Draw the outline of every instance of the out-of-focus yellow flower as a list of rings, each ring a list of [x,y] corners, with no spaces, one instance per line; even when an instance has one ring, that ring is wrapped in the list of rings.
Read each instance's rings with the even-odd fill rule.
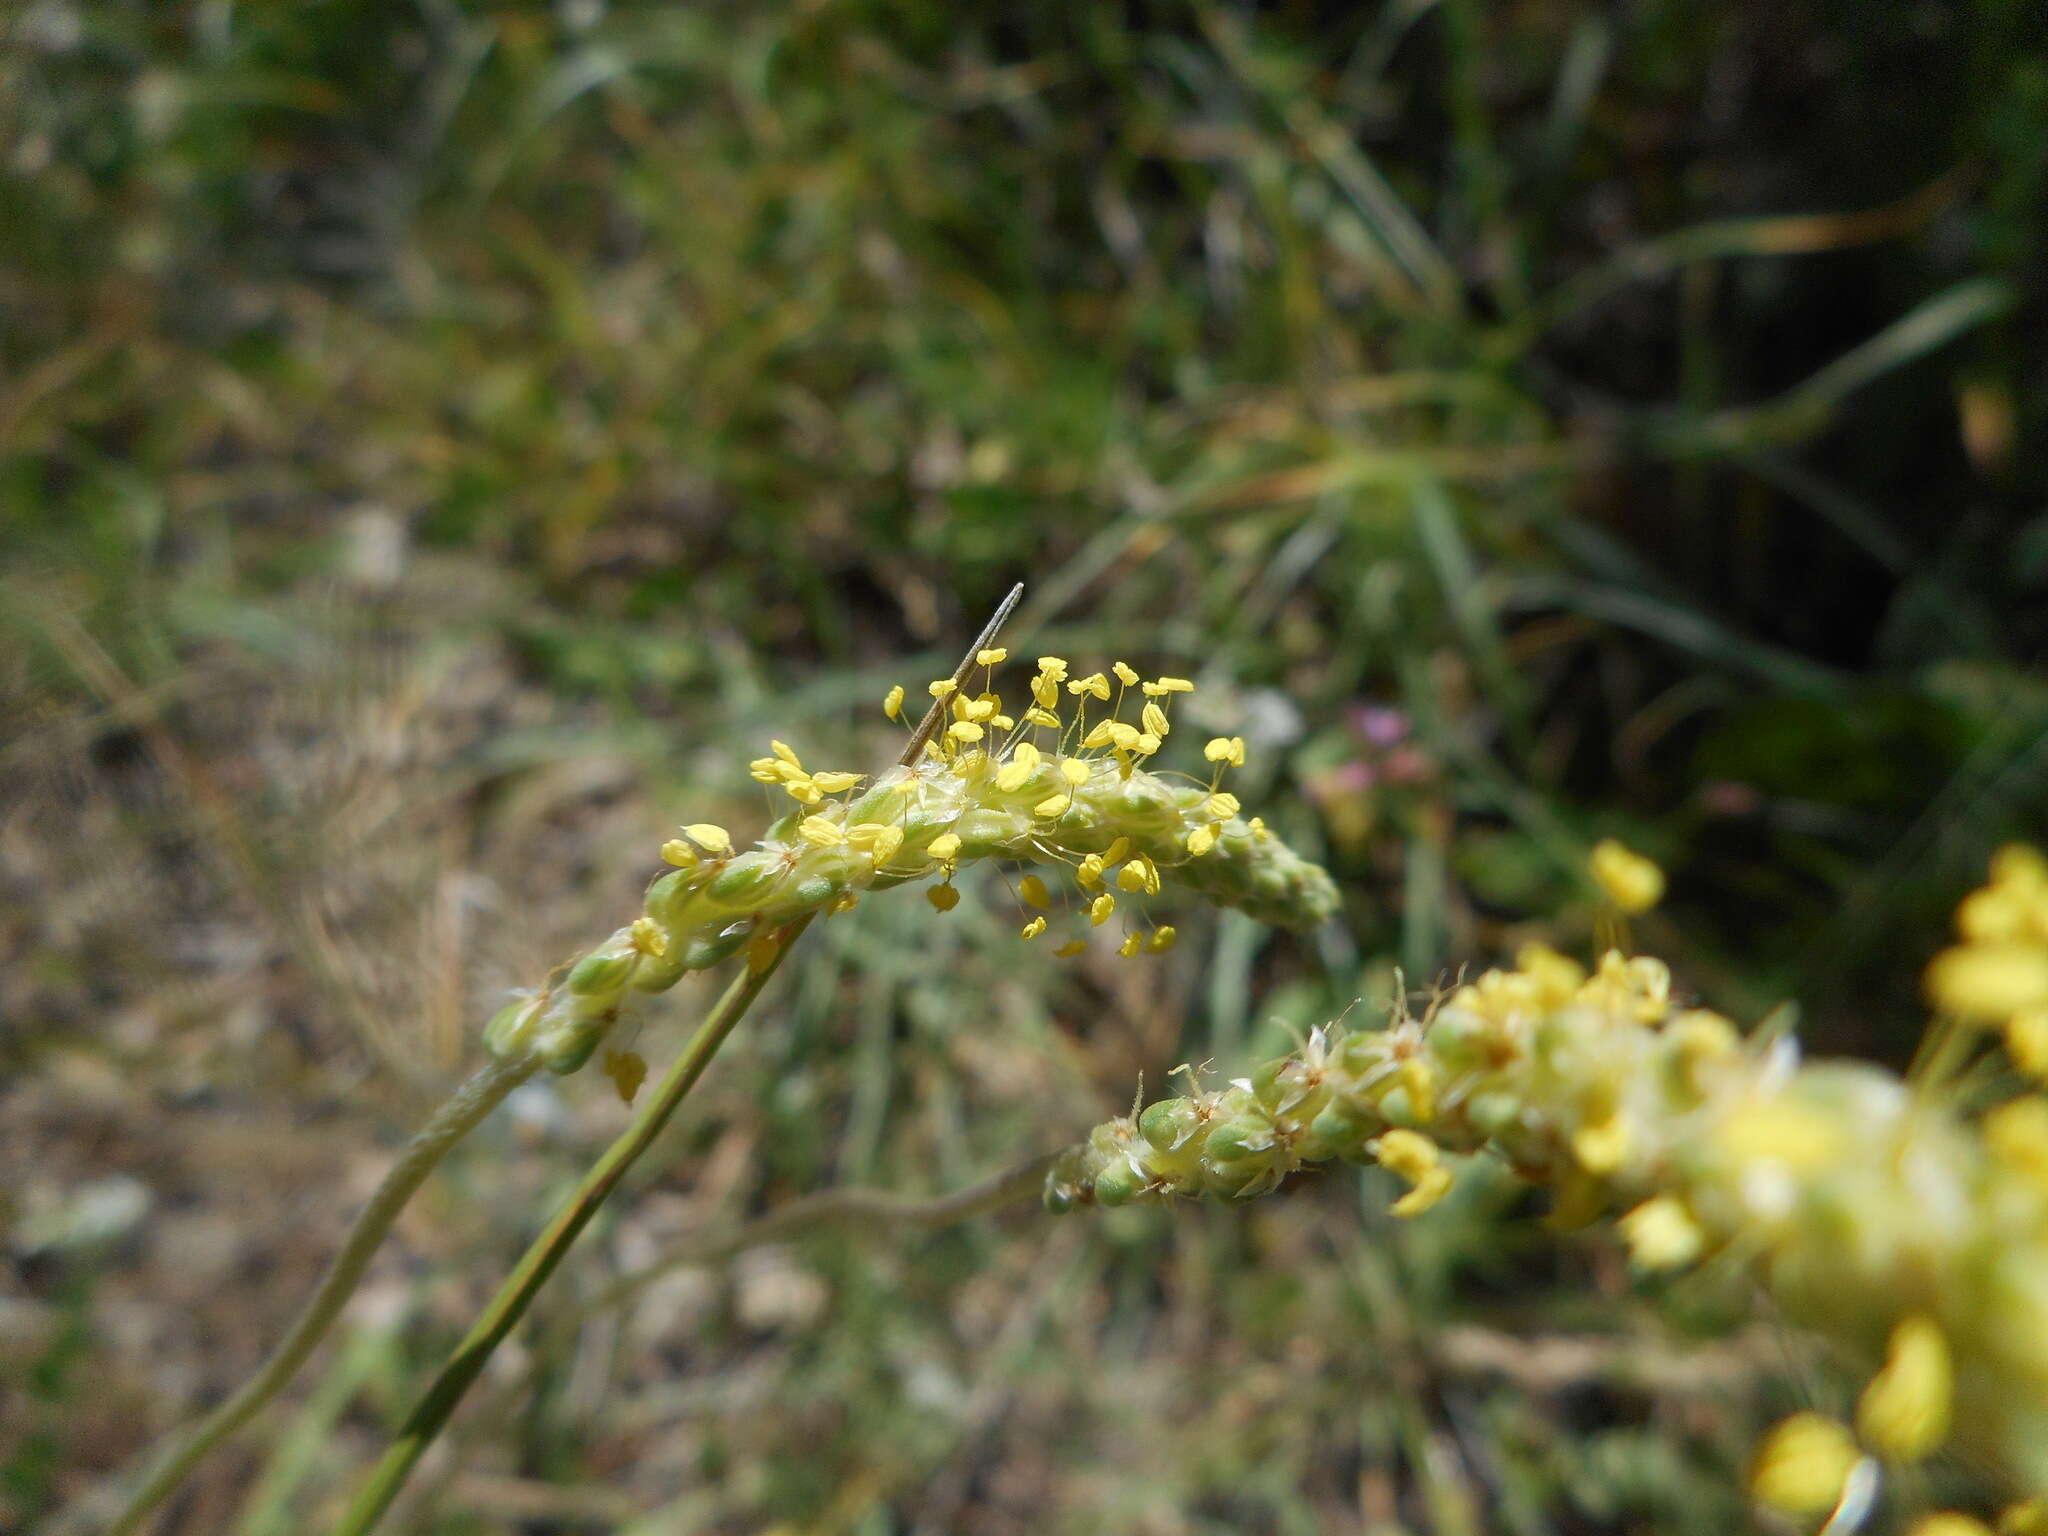
[[[1702,1230],[1681,1201],[1668,1196],[1656,1196],[1620,1218],[1619,1226],[1635,1264],[1643,1270],[1656,1271],[1681,1267],[1697,1258],[1703,1246]]]
[[[1802,1411],[1777,1424],[1758,1449],[1750,1471],[1749,1487],[1755,1499],[1790,1516],[1810,1516],[1826,1513],[1836,1505],[1860,1455],[1848,1428],[1834,1419],[1815,1413]]]
[[[1922,1315],[1900,1321],[1890,1336],[1886,1363],[1860,1396],[1856,1422],[1863,1441],[1889,1461],[1908,1463],[1918,1461],[1936,1449],[1948,1435],[1953,1392],[1953,1370],[1947,1342],[1937,1325]]]
[[[1633,915],[1649,910],[1661,900],[1666,886],[1665,876],[1657,864],[1613,838],[1599,841],[1592,850],[1589,861],[1590,873],[1605,895],[1624,913]]]
[[[1999,1023],[2021,1013],[2048,1007],[2048,946],[2007,943],[1974,943],[1953,947],[1937,955],[1926,971],[1925,984],[1929,998],[1939,1011],[1968,1021]]]

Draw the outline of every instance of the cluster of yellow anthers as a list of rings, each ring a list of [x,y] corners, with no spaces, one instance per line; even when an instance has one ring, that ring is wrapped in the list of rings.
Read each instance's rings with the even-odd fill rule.
[[[2034,1080],[2048,1081],[2048,860],[2032,848],[2010,847],[1994,858],[1989,883],[1966,898],[1955,915],[1961,942],[1937,956],[1926,974],[1928,994],[1938,1010],[1964,1023],[1999,1028],[2014,1064]]]
[[[1395,1213],[1419,1215],[1454,1186],[1449,1153],[1488,1153],[1557,1194],[1559,1217],[1572,1226],[1617,1209],[1620,1231],[1640,1269],[1665,1272],[1708,1262],[1751,1265],[1786,1313],[1877,1368],[1848,1423],[1802,1414],[1774,1431],[1759,1456],[1753,1485],[1760,1498],[1798,1516],[1819,1516],[1873,1496],[1883,1471],[1950,1449],[1998,1472],[2029,1496],[2048,1495],[2048,1097],[2030,1092],[1973,1120],[1959,1110],[1952,1076],[1905,1081],[1871,1064],[1802,1063],[1790,1038],[1744,1038],[1725,1017],[1677,1002],[1663,962],[1609,951],[1591,973],[1555,951],[1531,945],[1511,970],[1493,970],[1443,996],[1418,1020],[1402,1007],[1384,1030],[1316,1029],[1301,1049],[1217,1090],[1192,1089],[1102,1126],[1058,1161],[1047,1181],[1054,1210],[1192,1195],[1242,1199],[1270,1190],[1301,1165],[1333,1158],[1380,1162],[1409,1186]],[[1965,902],[1966,947],[1936,962],[1934,990],[1954,1007],[1971,949],[2039,942],[2044,865],[2035,853],[2003,853],[1992,886]],[[2024,1018],[2038,997],[2002,973],[1995,1013]],[[1649,883],[1610,854],[1600,883],[1642,893]],[[2035,1506],[2017,1506],[2005,1524],[2032,1531]],[[1948,1536],[1979,1528],[1944,1514]]]
[[[928,898],[941,913],[958,904],[955,873],[972,862],[992,860],[1070,871],[1083,936],[1122,914],[1121,955],[1163,950],[1175,942],[1173,927],[1131,923],[1146,898],[1174,885],[1277,926],[1308,927],[1334,913],[1338,897],[1326,873],[1293,853],[1256,818],[1240,819],[1238,799],[1220,786],[1223,770],[1245,762],[1241,738],[1214,738],[1204,747],[1208,777],[1155,774],[1144,767],[1172,730],[1168,707],[1193,684],[1171,676],[1145,681],[1127,665],[1073,679],[1061,658],[1044,657],[1030,685],[1031,705],[1015,717],[989,685],[973,692],[943,678],[928,689],[950,719],[927,740],[921,761],[874,776],[806,769],[797,752],[781,742],[751,764],[752,776],[796,802],[746,851],[717,824],[689,824],[661,850],[671,869],[648,888],[643,915],[569,966],[542,992],[516,1000],[491,1021],[486,1040],[501,1057],[533,1051],[556,1071],[573,1071],[590,1058],[630,993],[659,991],[815,913],[845,911],[866,891],[934,878]],[[1017,883],[1026,941],[1046,933],[1056,897],[1043,876],[1030,872]],[[1008,653],[992,648],[975,659],[986,686]],[[900,686],[884,702],[890,719],[904,714]],[[1089,947],[1077,936],[1054,951],[1069,956]],[[1134,724],[1120,717],[1132,697],[1142,701]]]

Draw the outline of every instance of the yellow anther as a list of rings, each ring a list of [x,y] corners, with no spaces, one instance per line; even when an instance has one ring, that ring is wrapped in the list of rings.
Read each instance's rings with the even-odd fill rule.
[[[1157,697],[1175,693],[1193,692],[1194,688],[1193,682],[1187,679],[1175,677],[1161,677],[1143,685],[1143,691],[1148,695]]]
[[[984,733],[982,726],[971,721],[959,720],[948,727],[947,736],[962,743],[972,743],[982,741]]]
[[[1172,948],[1178,940],[1177,928],[1170,925],[1162,925],[1151,934],[1147,947],[1153,952],[1163,952]]]
[[[884,699],[883,706],[885,717],[892,720],[899,719],[905,697],[905,690],[900,684],[890,688]]]
[[[1088,946],[1084,940],[1074,939],[1060,946],[1053,952],[1056,957],[1063,958],[1069,958],[1085,952]]]
[[[1237,815],[1242,807],[1236,795],[1220,792],[1209,796],[1204,803],[1204,810],[1208,815],[1225,820]]]
[[[1101,883],[1105,862],[1101,854],[1092,853],[1085,856],[1076,868],[1075,875],[1077,883],[1085,890],[1097,888]]]
[[[1112,662],[1112,671],[1120,683],[1126,687],[1138,685],[1140,679],[1139,674],[1125,663],[1121,661]]]
[[[1672,1019],[1665,1031],[1688,1063],[1697,1064],[1728,1059],[1739,1051],[1740,1035],[1733,1023],[1723,1016],[1710,1010],[1693,1009],[1684,1011]]]
[[[1858,1399],[1856,1424],[1863,1441],[1887,1460],[1900,1463],[1916,1463],[1938,1448],[1947,1436],[1953,1399],[1953,1368],[1947,1342],[1937,1324],[1922,1315],[1899,1322],[1889,1338],[1886,1362]]]
[[[1430,1138],[1414,1131],[1396,1128],[1383,1133],[1371,1147],[1379,1162],[1412,1186],[1391,1208],[1393,1214],[1404,1219],[1420,1215],[1438,1203],[1452,1186],[1453,1180],[1450,1170],[1442,1166],[1438,1147]]]
[[[971,700],[963,700],[956,706],[963,719],[976,722],[987,722],[996,712],[999,701],[992,697],[982,697]]]
[[[695,847],[690,843],[681,839],[672,839],[665,842],[660,849],[660,854],[664,861],[672,865],[684,868],[695,867],[701,860],[701,856]]]
[[[1133,932],[1126,935],[1119,945],[1118,950],[1119,955],[1125,958],[1130,958],[1135,956],[1140,952],[1143,940],[1140,934]]]
[[[951,696],[958,688],[957,682],[950,678],[935,680],[928,684],[928,692],[934,699],[943,700]]]
[[[1157,753],[1162,745],[1161,739],[1156,735],[1149,732],[1142,732],[1137,735],[1129,749],[1136,757],[1148,757]]]
[[[1150,889],[1150,884],[1144,864],[1139,860],[1134,860],[1127,863],[1119,870],[1116,883],[1120,889],[1133,893],[1143,893]]]
[[[1959,1018],[1987,1022],[2002,1022],[2016,1014],[2048,1008],[2048,945],[2004,944],[1969,944],[1951,948],[1936,956],[1927,969],[1924,982],[1930,999],[1940,1011]]]
[[[1162,739],[1170,733],[1170,723],[1163,709],[1155,703],[1148,701],[1141,711],[1141,723],[1146,733]]]
[[[1087,911],[1091,925],[1100,926],[1112,916],[1116,908],[1115,898],[1106,892],[1094,898]]]
[[[1035,702],[1040,708],[1049,711],[1056,707],[1059,696],[1058,681],[1050,676],[1040,675],[1032,680],[1030,690]]]
[[[2029,1095],[2000,1105],[1988,1112],[1981,1121],[1981,1132],[1986,1146],[1995,1158],[2036,1185],[2039,1190],[2048,1191],[2048,1099],[2038,1095]]]
[[[1582,1126],[1572,1134],[1571,1145],[1575,1158],[1586,1172],[1599,1176],[1610,1174],[1618,1168],[1629,1150],[1630,1136],[1626,1122],[1619,1115],[1611,1114],[1602,1120]]]
[[[1064,794],[1055,794],[1039,802],[1033,808],[1033,816],[1044,819],[1055,819],[1064,815],[1071,805],[1071,796]]]
[[[957,833],[947,832],[939,835],[931,840],[927,850],[931,857],[942,862],[949,862],[955,859],[961,846],[961,838]]]
[[[1583,966],[1546,945],[1528,942],[1518,950],[1515,959],[1516,969],[1530,979],[1540,1005],[1555,1008],[1569,1001],[1587,978]]]
[[[851,828],[847,834],[848,842],[870,856],[876,866],[885,865],[901,847],[905,836],[902,828],[891,824],[869,823]]]
[[[838,847],[847,840],[844,830],[836,820],[824,815],[812,815],[799,822],[797,829],[798,835],[805,841],[822,848]]]
[[[1861,1455],[1847,1427],[1818,1413],[1802,1412],[1785,1419],[1770,1432],[1756,1454],[1749,1476],[1750,1491],[1761,1502],[1791,1516],[1817,1516],[1833,1509]]]
[[[1044,882],[1038,875],[1025,875],[1020,881],[1018,887],[1020,899],[1030,906],[1043,909],[1049,905],[1049,892]]]
[[[1907,1536],[1994,1536],[1991,1528],[1973,1517],[1956,1511],[1941,1511],[1922,1516],[1908,1529]]]
[[[1670,1196],[1658,1196],[1638,1206],[1620,1219],[1619,1227],[1636,1267],[1650,1272],[1682,1267],[1697,1258],[1704,1244],[1704,1232],[1682,1202]]]
[[[1059,729],[1061,724],[1060,718],[1048,708],[1038,707],[1026,711],[1023,717],[1025,723],[1051,729]]]
[[[1248,821],[1247,826],[1256,841],[1263,843],[1271,840],[1273,835],[1267,827],[1262,818],[1255,816]]]
[[[1427,1136],[1412,1130],[1397,1128],[1384,1132],[1373,1145],[1372,1151],[1381,1164],[1410,1184],[1416,1183],[1440,1164],[1440,1150],[1435,1142]]]
[[[991,667],[999,665],[1007,660],[1009,653],[1006,648],[990,648],[977,651],[975,659],[978,665]]]
[[[750,777],[760,783],[771,784],[781,782],[790,771],[788,765],[780,759],[771,756],[752,760],[749,764]]]
[[[827,794],[836,794],[852,788],[861,782],[865,775],[844,771],[831,771],[811,775],[811,782],[819,789]]]
[[[1102,852],[1102,860],[1105,866],[1119,862],[1129,854],[1132,848],[1131,840],[1125,836],[1117,836]]]
[[[959,899],[959,891],[950,884],[942,884],[927,888],[927,899],[934,909],[942,913],[951,911],[957,906]]]
[[[1436,1113],[1436,1073],[1430,1065],[1419,1058],[1411,1058],[1401,1064],[1396,1076],[1397,1082],[1406,1092],[1412,1117],[1417,1121],[1426,1124],[1434,1120]]]
[[[1217,830],[1213,826],[1204,825],[1196,827],[1189,832],[1186,839],[1187,852],[1194,857],[1201,857],[1213,848],[1217,840]]]
[[[802,766],[800,759],[794,750],[781,740],[771,740],[771,750],[776,758],[792,767],[800,770]]]
[[[635,1052],[606,1049],[600,1057],[600,1070],[613,1084],[621,1101],[630,1107],[646,1077],[647,1067],[645,1060]]]
[[[1607,898],[1624,913],[1635,914],[1649,910],[1661,900],[1665,887],[1664,873],[1654,862],[1630,849],[1616,839],[1608,838],[1596,843],[1589,858],[1589,871]]]
[[[1015,727],[1015,720],[1010,716],[1003,713],[996,713],[990,717],[988,724],[991,729],[1000,733],[1007,733]]]
[[[1848,1131],[1836,1119],[1817,1107],[1781,1096],[1744,1104],[1731,1112],[1713,1134],[1723,1152],[1737,1159],[1780,1163],[1793,1172],[1814,1172],[1838,1160],[1850,1147]]]
[[[2040,1081],[2048,1082],[2048,1009],[2036,1009],[2014,1015],[2006,1024],[2004,1034],[2006,1048],[2014,1063],[2022,1072]]]
[[[1060,759],[1059,770],[1062,778],[1068,783],[1077,787],[1087,782],[1093,772],[1091,765],[1086,761],[1077,757],[1067,757]]]
[[[1437,1167],[1406,1194],[1395,1201],[1389,1208],[1391,1214],[1402,1219],[1410,1219],[1424,1213],[1440,1202],[1453,1186],[1454,1178],[1449,1168]]]
[[[699,823],[685,825],[681,830],[701,848],[713,854],[722,854],[730,852],[732,848],[731,838],[726,829],[716,824]]]
[[[1035,916],[1020,928],[1020,937],[1025,940],[1035,939],[1046,931],[1048,921],[1042,916]]]
[[[814,806],[824,798],[824,792],[810,775],[793,771],[785,774],[784,791],[801,804]]]
[[[1246,760],[1245,746],[1242,736],[1212,738],[1204,747],[1204,756],[1207,761],[1221,763],[1236,767],[1242,767]]]
[[[639,953],[659,958],[667,953],[669,945],[668,936],[659,926],[649,918],[642,916],[633,922],[629,931],[632,945]]]
[[[1038,673],[1056,683],[1064,680],[1068,676],[1069,662],[1064,658],[1049,655],[1037,658]]]
[[[1995,853],[1990,864],[1990,876],[1995,883],[2016,885],[2037,890],[2048,890],[2048,856],[2038,849],[2024,844],[2015,843],[2004,846]]]
[[[1141,735],[1135,727],[1120,721],[1112,721],[1109,733],[1112,744],[1119,749],[1128,751],[1136,747]]]
[[[1067,683],[1068,692],[1077,696],[1089,694],[1104,702],[1111,698],[1111,690],[1106,676],[1099,672]]]
[[[859,894],[848,890],[835,899],[827,909],[828,915],[839,915],[853,910],[859,905]]]
[[[1086,735],[1079,744],[1083,750],[1093,750],[1109,745],[1117,722],[1110,720],[1104,720],[1097,723]]]
[[[996,774],[996,787],[1003,792],[1013,792],[1023,786],[1037,770],[1041,761],[1041,754],[1038,748],[1030,742],[1020,742],[1014,749],[1010,758]]]

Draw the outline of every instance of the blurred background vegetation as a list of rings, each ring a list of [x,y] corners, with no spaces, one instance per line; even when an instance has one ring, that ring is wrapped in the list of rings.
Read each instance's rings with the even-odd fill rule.
[[[241,1379],[281,1328],[409,1124],[472,1060],[486,1011],[629,909],[674,821],[763,822],[744,764],[772,732],[837,767],[885,760],[880,692],[939,673],[1011,581],[1031,584],[1011,646],[1194,676],[1201,724],[1252,743],[1243,798],[1340,877],[1349,920],[1305,940],[1183,909],[1181,949],[1146,967],[1027,951],[997,882],[938,919],[917,899],[878,900],[824,929],[486,1381],[391,1528],[412,1531],[1724,1532],[1745,1525],[1734,1469],[1757,1421],[1828,1387],[1825,1363],[1724,1291],[1633,1288],[1609,1243],[1557,1240],[1506,1183],[1472,1179],[1444,1210],[1395,1231],[1378,1174],[1325,1174],[1253,1209],[992,1218],[932,1234],[829,1229],[675,1268],[626,1307],[569,1314],[670,1247],[833,1184],[937,1194],[1060,1144],[1190,1059],[1234,1071],[1308,1024],[1539,936],[1582,950],[1595,940],[1583,851],[1613,833],[1667,864],[1673,896],[1636,931],[1706,1001],[1751,1021],[1788,1002],[1811,1049],[1904,1061],[1919,1033],[1915,976],[1990,849],[2048,822],[2048,48],[2033,1],[1390,0],[1364,5],[459,4],[459,0],[30,0],[0,19],[0,1158],[0,1527],[30,1530]],[[259,1536],[318,1528],[498,1275],[626,1113],[597,1074],[527,1089],[423,1194],[338,1341],[279,1413],[207,1469],[162,1528]],[[654,1008],[640,1046],[659,1063],[696,994]]]

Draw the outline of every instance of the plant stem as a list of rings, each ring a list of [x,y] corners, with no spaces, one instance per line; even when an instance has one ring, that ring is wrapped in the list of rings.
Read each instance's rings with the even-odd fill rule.
[[[424,1127],[417,1132],[355,1221],[342,1248],[292,1326],[255,1375],[195,1427],[150,1473],[108,1528],[107,1536],[131,1536],[158,1505],[171,1495],[210,1452],[241,1428],[285,1386],[324,1336],[353,1293],[365,1268],[414,1192],[447,1152],[539,1067],[536,1058],[493,1061],[478,1070],[442,1102]]]
[[[494,1351],[522,1317],[570,1247],[634,1162],[647,1150],[816,914],[815,910],[794,921],[750,952],[748,970],[731,984],[664,1077],[645,1109],[589,1170],[569,1202],[532,1243],[402,1425],[397,1438],[371,1470],[336,1529],[335,1536],[365,1536],[373,1530]],[[1013,587],[956,666],[955,687],[964,683],[975,665],[977,652],[988,647],[1023,595],[1022,583]],[[946,713],[943,699],[935,698],[898,761],[905,767],[915,763]]]
[[[754,1246],[786,1239],[830,1223],[853,1220],[920,1231],[933,1230],[1039,1197],[1057,1154],[1042,1154],[940,1197],[921,1198],[865,1187],[827,1189],[799,1198],[726,1233],[714,1233],[678,1245],[643,1268],[619,1277],[592,1298],[564,1315],[563,1323],[576,1324],[630,1301],[650,1284],[684,1264],[714,1262]]]
[[[336,1536],[363,1536],[374,1527],[498,1345],[522,1317],[557,1265],[629,1168],[654,1141],[729,1034],[763,990],[811,916],[807,915],[778,934],[772,953],[754,963],[728,987],[633,1122],[588,1171],[573,1196],[528,1249],[410,1413],[393,1444],[373,1468],[336,1529]]]

